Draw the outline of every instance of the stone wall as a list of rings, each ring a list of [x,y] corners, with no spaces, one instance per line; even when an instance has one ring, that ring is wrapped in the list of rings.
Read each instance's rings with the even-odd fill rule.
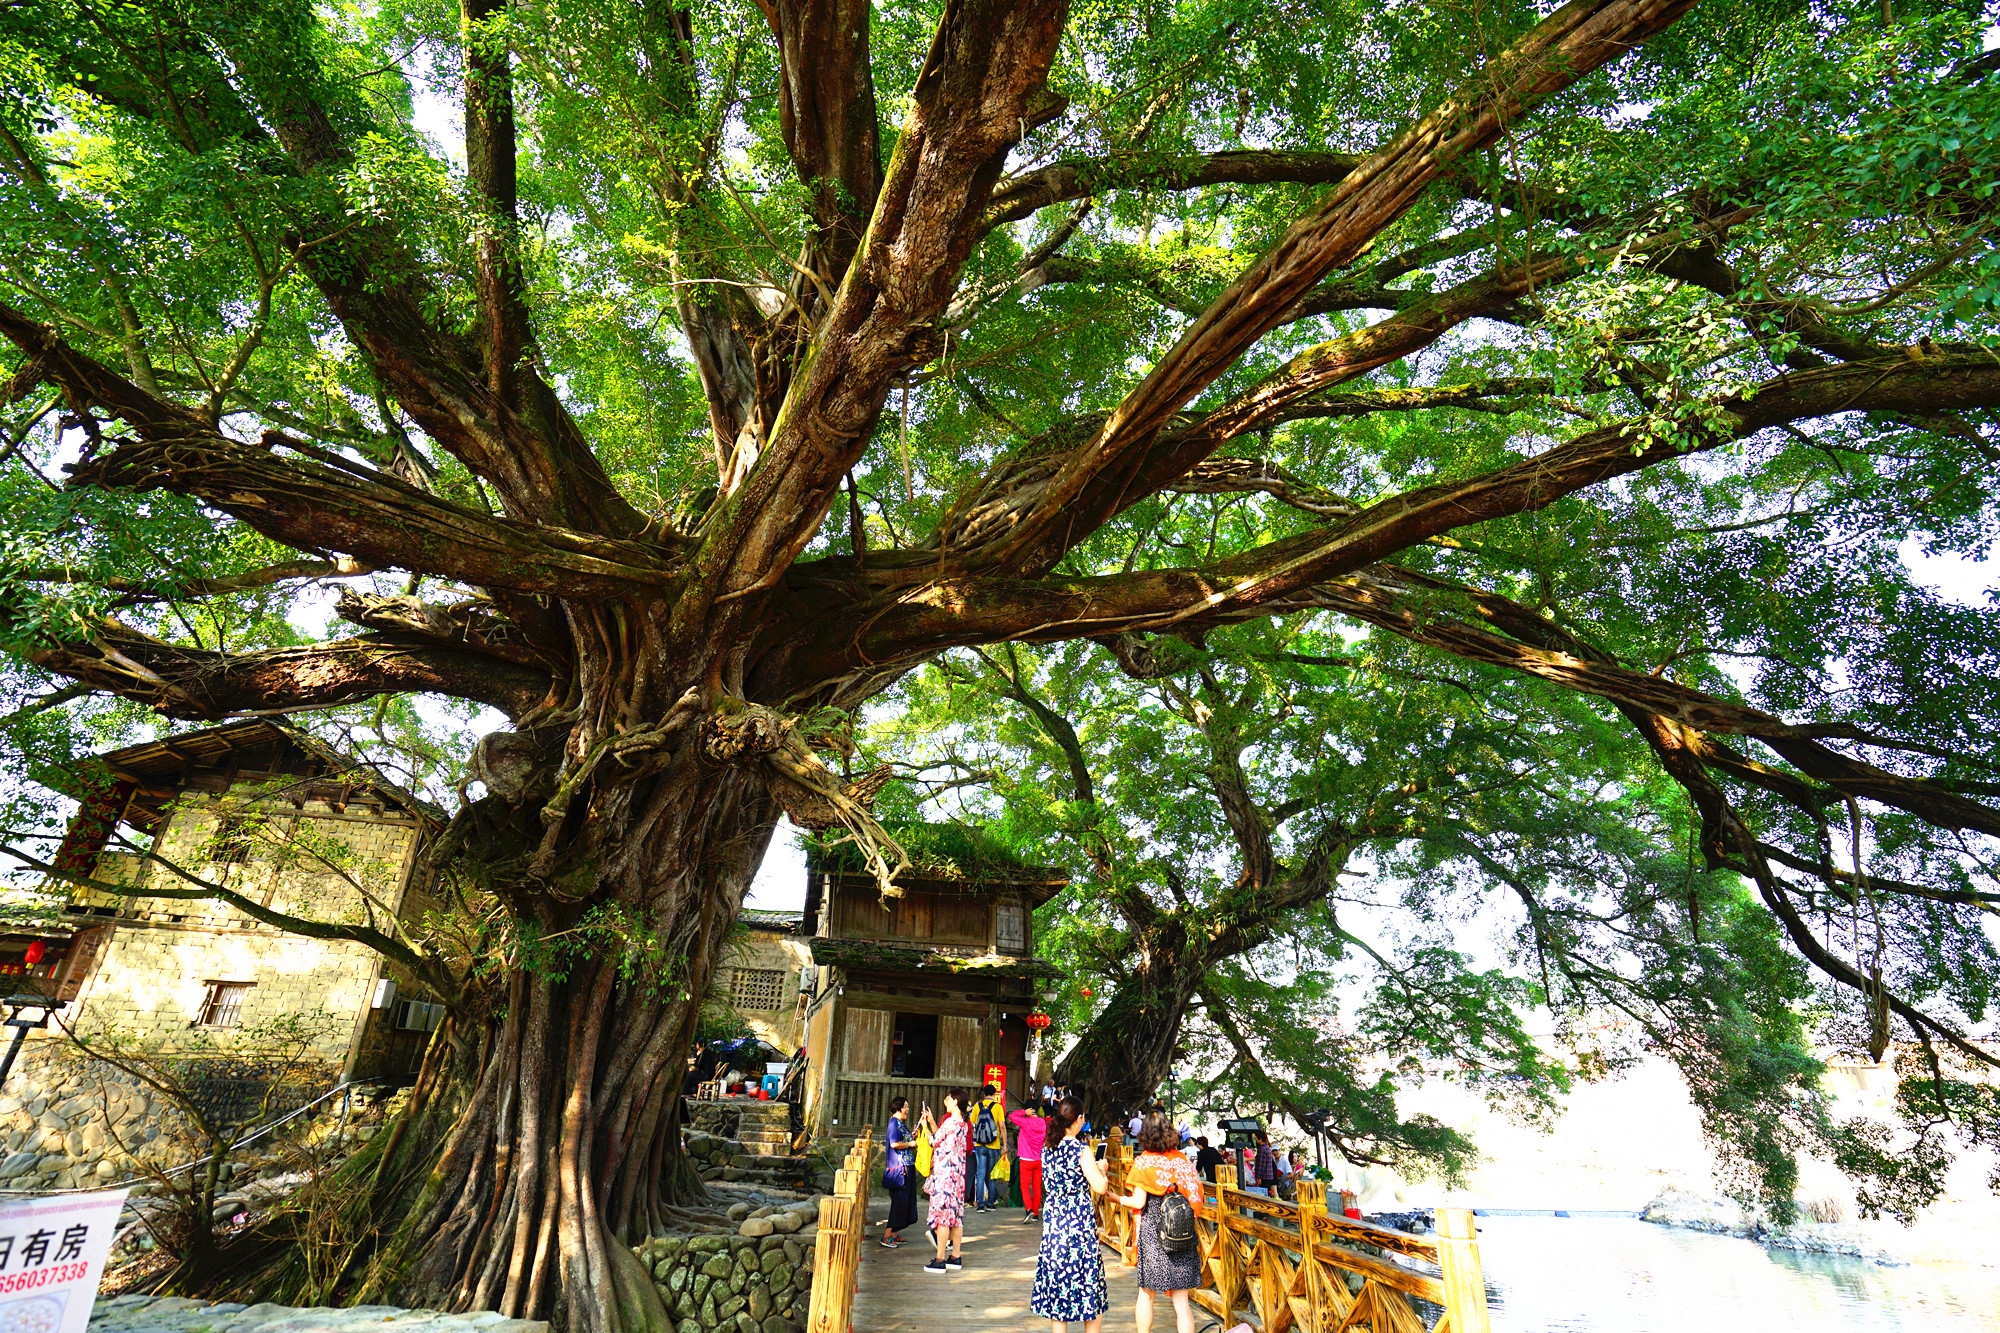
[[[771,1233],[760,1237],[713,1235],[659,1237],[644,1243],[634,1251],[654,1276],[655,1284],[679,1333],[797,1333],[806,1324],[813,1267],[814,1237]]]
[[[230,1302],[221,1303],[175,1297],[156,1297],[134,1294],[97,1300],[87,1325],[91,1333],[406,1333],[414,1328],[426,1333],[548,1333],[548,1322],[510,1319],[491,1311],[451,1314],[430,1310],[373,1305],[342,1308],[280,1306],[268,1303],[251,1306]]]
[[[689,1129],[711,1136],[734,1139],[738,1133],[741,1109],[740,1103],[692,1101],[687,1103],[691,1108]],[[696,1155],[705,1158],[714,1155],[704,1144],[704,1150]]]
[[[177,1166],[199,1154],[190,1141],[173,1131],[176,1118],[163,1098],[125,1073],[97,1063],[86,1066],[71,1061],[54,1040],[42,1040],[24,1050],[0,1095],[0,1191],[32,1192],[104,1186],[134,1177],[143,1161],[157,1167]],[[243,1150],[225,1174],[254,1173],[274,1162],[281,1152],[274,1144]],[[311,1080],[330,1085],[338,1071],[322,1067]]]
[[[93,975],[83,989],[74,1023],[84,1031],[112,1028],[154,1035],[183,1034],[198,1023],[211,981],[251,983],[240,1007],[239,1026],[246,1029],[282,1015],[324,1012],[334,1019],[316,1054],[344,1065],[355,1037],[355,1020],[368,1009],[376,973],[376,954],[361,944],[311,939],[262,929],[198,928],[121,923],[116,926]],[[219,1043],[230,1041],[229,1031],[212,1030]]]

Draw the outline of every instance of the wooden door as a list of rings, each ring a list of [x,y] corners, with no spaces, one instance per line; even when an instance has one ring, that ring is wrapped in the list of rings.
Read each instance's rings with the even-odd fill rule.
[[[846,1010],[843,1021],[845,1035],[843,1067],[846,1072],[857,1074],[886,1075],[890,1069],[890,1046],[894,1015],[889,1010],[856,1008]]]
[[[982,1027],[978,1019],[969,1017],[944,1016],[939,1019],[937,1078],[971,1084],[981,1076],[985,1056]]]

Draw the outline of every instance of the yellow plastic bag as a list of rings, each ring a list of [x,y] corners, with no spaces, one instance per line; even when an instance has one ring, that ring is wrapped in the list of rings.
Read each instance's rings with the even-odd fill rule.
[[[1011,1163],[1009,1158],[1001,1155],[995,1163],[990,1173],[990,1179],[996,1181],[1011,1181]]]
[[[928,1134],[919,1132],[915,1156],[915,1169],[919,1175],[927,1177],[931,1174],[933,1150]]]

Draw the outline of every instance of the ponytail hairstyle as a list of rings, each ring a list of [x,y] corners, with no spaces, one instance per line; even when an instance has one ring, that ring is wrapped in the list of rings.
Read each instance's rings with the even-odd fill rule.
[[[1054,1104],[1049,1116],[1052,1130],[1058,1139],[1068,1136],[1071,1126],[1081,1117],[1083,1109],[1079,1100],[1072,1096],[1066,1096]]]

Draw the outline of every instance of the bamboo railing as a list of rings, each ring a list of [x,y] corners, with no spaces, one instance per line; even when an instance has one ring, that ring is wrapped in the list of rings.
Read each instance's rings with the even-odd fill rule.
[[[821,1201],[806,1333],[849,1333],[862,1243],[865,1239],[869,1194],[873,1177],[874,1146],[871,1126],[867,1126],[852,1145],[835,1174],[833,1193]]]
[[[1220,1166],[1215,1185],[1207,1185],[1197,1232],[1205,1284],[1191,1293],[1192,1301],[1218,1318],[1226,1329],[1241,1321],[1264,1333],[1337,1333],[1367,1328],[1372,1333],[1489,1333],[1484,1284],[1472,1214],[1465,1209],[1438,1209],[1436,1237],[1411,1235],[1329,1213],[1324,1182],[1300,1181],[1297,1204],[1240,1191],[1235,1168]],[[1137,1214],[1113,1200],[1130,1191],[1125,1178],[1134,1154],[1114,1129],[1104,1158],[1110,1188],[1096,1200],[1100,1241],[1117,1252],[1127,1264],[1137,1263]],[[1439,1311],[1431,1324],[1426,1311]]]

